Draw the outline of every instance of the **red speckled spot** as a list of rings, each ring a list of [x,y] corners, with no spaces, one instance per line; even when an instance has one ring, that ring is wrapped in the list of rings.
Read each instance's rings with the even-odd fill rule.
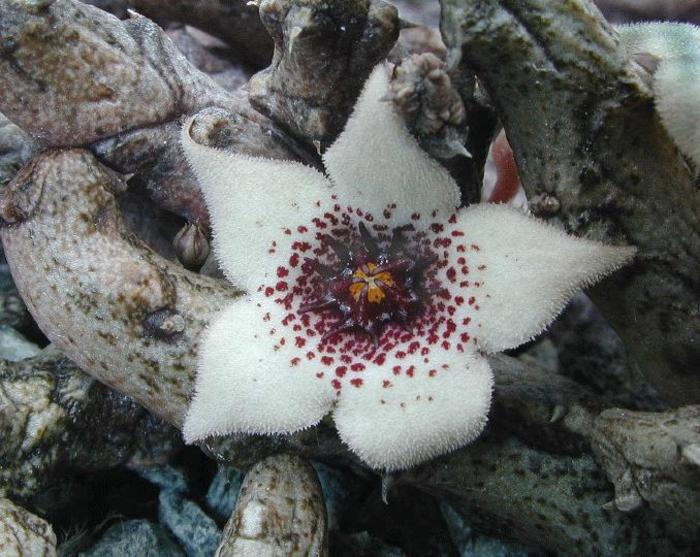
[[[397,232],[396,223],[390,222],[395,204],[374,215],[350,207],[346,210],[336,203],[332,210],[322,211],[310,223],[290,223],[278,240],[275,250],[289,250],[288,265],[277,265],[275,280],[261,286],[260,292],[283,310],[271,325],[274,332],[270,337],[271,346],[290,351],[289,362],[301,373],[306,372],[302,359],[318,378],[328,382],[339,393],[345,381],[356,387],[363,385],[361,374],[383,373],[372,368],[388,366],[394,377],[435,376],[447,353],[472,350],[469,313],[478,307],[469,282],[462,279],[468,272],[466,248],[477,251],[479,246],[463,243],[464,232],[456,228],[456,218],[430,223],[418,232],[409,221]],[[365,252],[359,257],[375,263],[374,243],[386,251],[393,242],[399,248],[391,247],[393,260],[403,269],[423,253],[429,257],[418,275],[421,284],[415,292],[423,304],[406,315],[406,324],[400,324],[393,315],[384,323],[381,312],[372,315],[379,325],[375,339],[361,328],[342,328],[342,314],[335,304],[323,305],[326,296],[336,291],[327,289],[327,274],[337,272],[345,249],[356,246],[364,241]],[[354,276],[351,268],[343,280],[336,278],[334,286],[341,295],[348,291]],[[358,218],[373,223],[364,230],[371,230],[371,240],[360,236]],[[301,311],[312,302],[319,302],[319,308]],[[415,213],[410,221],[419,221],[422,215]],[[394,365],[397,360],[406,360],[406,365]],[[381,379],[386,389],[392,381]],[[420,357],[421,364],[408,365]],[[262,319],[269,321],[271,315],[267,312]],[[410,247],[402,252],[403,241]],[[385,288],[385,295],[395,295]],[[343,303],[355,300],[345,297]],[[334,247],[328,237],[338,244]],[[363,261],[353,260],[358,266]],[[329,373],[318,370],[328,368]]]

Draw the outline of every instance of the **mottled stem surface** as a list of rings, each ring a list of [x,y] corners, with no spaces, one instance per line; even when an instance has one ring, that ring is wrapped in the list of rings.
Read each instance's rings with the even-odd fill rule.
[[[497,375],[496,397],[487,434],[473,446],[408,473],[406,480],[434,494],[452,501],[468,518],[470,524],[492,534],[543,547],[560,555],[691,555],[698,538],[697,526],[700,497],[698,482],[700,468],[695,447],[700,440],[698,425],[698,405],[667,413],[633,412],[617,409],[599,412],[579,386],[555,376],[556,386],[545,386],[547,375],[502,356],[492,362]],[[629,505],[631,492],[635,495],[634,505]],[[615,484],[614,493],[610,488],[609,480]]]
[[[680,404],[700,401],[700,252],[700,196],[686,164],[659,121],[642,69],[626,58],[612,30],[592,4],[585,0],[551,2],[544,0],[443,0],[442,28],[452,65],[462,57],[474,69],[493,99],[515,153],[522,180],[530,198],[549,196],[557,199],[561,208],[559,217],[568,230],[612,243],[628,243],[640,248],[633,267],[618,273],[594,290],[594,298],[651,381],[670,403]]]
[[[0,66],[5,82],[0,92],[0,110],[11,120],[44,145],[71,146],[83,145],[134,128],[154,125],[171,119],[184,112],[197,110],[215,104],[222,106],[230,102],[230,96],[209,77],[191,66],[158,26],[142,16],[122,21],[101,10],[74,0],[56,0],[52,2],[25,2],[17,0],[3,0],[0,4]]]
[[[325,149],[341,130],[371,69],[387,55],[398,37],[399,29],[398,13],[394,7],[380,0],[356,0],[340,2],[328,2],[324,0],[260,0],[260,17],[275,44],[274,57],[270,66],[252,77],[249,84],[249,94],[252,105],[282,126],[292,135],[310,144],[316,142]]]
[[[180,426],[190,395],[201,332],[213,314],[236,296],[235,290],[215,280],[188,272],[181,266],[162,259],[129,234],[121,219],[114,193],[124,188],[123,182],[85,150],[46,152],[33,160],[15,179],[0,204],[0,215],[5,222],[1,234],[6,256],[21,295],[42,330],[62,352],[105,384],[128,394],[169,423]]]
[[[57,556],[56,545],[56,537],[51,527],[47,522],[15,504],[0,493],[0,554],[4,557],[22,557],[30,555],[34,557],[53,557]]]
[[[272,42],[259,17],[257,7],[247,1],[215,0],[128,0],[128,4],[141,14],[153,19],[164,19],[176,21],[195,26],[223,40],[231,47],[238,58],[259,68],[266,66],[272,58],[273,47]]]
[[[180,445],[179,433],[147,412],[132,399],[119,394],[101,384],[51,347],[36,357],[18,362],[0,361],[0,489],[4,489],[9,496],[23,500],[30,499],[63,473],[78,470],[100,470],[135,460],[146,460],[168,454]]]
[[[0,111],[43,146],[88,146],[105,163],[122,173],[138,173],[135,180],[144,186],[159,205],[189,220],[208,226],[208,215],[197,184],[179,148],[179,130],[182,117],[208,107],[216,107],[227,114],[238,149],[242,152],[293,159],[303,157],[303,150],[290,138],[286,138],[269,119],[250,107],[246,94],[226,91],[209,76],[195,68],[161,29],[147,18],[138,16],[122,21],[101,10],[74,0],[32,3],[15,0],[3,0],[0,4],[0,68],[4,81],[0,94]]]

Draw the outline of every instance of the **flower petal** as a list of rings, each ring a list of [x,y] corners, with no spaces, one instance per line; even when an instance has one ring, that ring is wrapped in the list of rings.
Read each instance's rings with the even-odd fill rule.
[[[659,59],[658,69],[654,72],[654,94],[656,98],[656,107],[664,125],[680,149],[700,166],[700,114],[697,108],[700,97],[700,27],[689,24],[666,22],[655,22],[642,24],[622,25],[617,27],[621,42],[630,56],[641,54],[649,54]]]
[[[208,330],[200,348],[199,365],[195,388],[196,392],[186,417],[182,435],[189,444],[209,436],[233,433],[289,433],[317,424],[330,409],[335,395],[328,381],[317,379],[313,362],[299,362],[297,366],[289,364],[297,354],[292,340],[283,343],[273,335],[272,323],[278,323],[283,309],[278,305],[257,296],[237,301],[222,312]]]
[[[470,313],[472,335],[481,349],[487,352],[496,352],[519,346],[544,330],[579,289],[595,282],[630,261],[636,250],[631,247],[614,247],[568,235],[556,228],[505,205],[477,204],[460,211],[456,225],[462,231],[464,241],[454,246],[462,251],[466,261],[463,268],[468,274],[468,302],[461,309]]]
[[[182,143],[186,156],[196,175],[203,191],[212,220],[215,252],[229,281],[252,290],[259,287],[261,283],[271,281],[277,268],[289,255],[288,251],[277,245],[284,238],[283,231],[293,223],[308,223],[323,212],[322,208],[330,199],[331,193],[329,181],[315,169],[294,162],[273,160],[230,153],[196,143],[189,132],[193,120],[189,120],[183,128]]]
[[[700,165],[700,112],[697,107],[700,102],[700,53],[697,55],[663,61],[655,74],[654,91],[656,98],[656,106],[664,125],[680,150],[692,159],[696,165]]]
[[[374,468],[390,471],[405,469],[465,445],[474,440],[481,432],[486,423],[493,385],[493,376],[486,359],[478,354],[458,354],[454,352],[445,357],[446,370],[434,358],[429,367],[418,357],[413,363],[402,360],[403,370],[398,376],[392,373],[393,361],[382,367],[370,367],[362,373],[362,383],[358,388],[344,387],[334,413],[336,426],[343,441],[364,461]],[[406,370],[416,368],[410,376]]]
[[[411,216],[416,213],[427,216],[423,223],[435,210],[438,217],[447,218],[452,214],[460,199],[457,185],[446,170],[424,152],[407,130],[402,119],[395,111],[391,101],[381,100],[389,91],[389,80],[386,66],[382,64],[376,67],[368,80],[345,129],[323,157],[327,172],[336,186],[340,199],[367,212],[379,214],[395,204],[396,208],[393,212],[394,223],[403,224],[411,221]]]
[[[621,43],[629,55],[647,53],[662,59],[673,58],[690,54],[694,51],[697,52],[700,48],[700,27],[691,24],[674,22],[646,22],[621,25],[615,26]]]

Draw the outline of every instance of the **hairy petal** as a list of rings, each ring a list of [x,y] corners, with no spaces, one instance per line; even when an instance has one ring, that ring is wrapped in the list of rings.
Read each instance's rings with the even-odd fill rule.
[[[186,417],[183,432],[186,442],[191,443],[212,435],[235,433],[289,433],[317,424],[330,409],[335,395],[328,382],[319,380],[313,362],[302,361],[295,365],[289,363],[297,354],[291,338],[283,344],[276,338],[273,342],[270,323],[278,323],[282,309],[278,305],[259,296],[237,301],[222,312],[207,332],[200,349],[199,367],[195,387],[195,395]]]
[[[595,282],[630,261],[636,248],[609,246],[568,235],[556,228],[505,205],[476,204],[458,212],[457,226],[461,228],[468,244],[467,263],[470,281],[468,303],[462,307],[470,313],[473,335],[479,348],[490,353],[513,348],[529,340],[544,330],[579,289]]]
[[[621,42],[630,55],[649,54],[659,59],[658,67],[654,74],[654,92],[657,110],[666,128],[679,148],[696,163],[700,165],[700,112],[697,107],[700,102],[700,28],[693,25],[665,22],[618,26],[617,28]]]
[[[417,213],[427,217],[435,211],[438,217],[448,218],[459,204],[459,192],[456,184],[447,171],[424,152],[407,130],[401,117],[396,113],[392,102],[383,98],[389,93],[389,80],[386,65],[378,65],[372,73],[343,132],[324,155],[326,170],[337,189],[340,199],[354,206],[361,206],[367,213],[381,214],[389,205],[398,205],[392,217],[397,224],[409,223],[411,215]]]
[[[630,24],[616,26],[620,42],[630,55],[642,53],[647,53],[662,59],[674,58],[697,52],[700,41],[700,27],[691,24],[670,22],[651,22],[653,23]]]
[[[444,358],[449,368],[445,369],[436,360],[429,365],[423,365],[421,358],[412,358],[412,362],[402,361],[405,366],[401,374],[393,375],[391,365],[368,368],[362,375],[363,384],[358,388],[344,388],[334,413],[336,426],[343,441],[364,461],[374,468],[390,471],[408,468],[468,444],[480,434],[486,424],[493,386],[493,376],[486,359],[478,354],[459,354],[455,352]],[[415,371],[411,376],[405,372],[415,362]]]
[[[183,126],[182,143],[185,154],[197,177],[204,194],[212,220],[215,252],[227,277],[234,283],[252,290],[258,288],[262,283],[271,281],[279,264],[286,261],[289,253],[280,243],[285,237],[282,232],[292,223],[308,223],[322,213],[331,196],[330,184],[325,177],[314,169],[295,162],[273,160],[230,153],[196,143],[189,133],[192,119]]]
[[[700,165],[700,112],[698,108],[700,101],[700,52],[696,55],[668,60],[661,63],[655,77],[654,90],[656,97],[656,107],[666,128],[678,147],[698,165]]]

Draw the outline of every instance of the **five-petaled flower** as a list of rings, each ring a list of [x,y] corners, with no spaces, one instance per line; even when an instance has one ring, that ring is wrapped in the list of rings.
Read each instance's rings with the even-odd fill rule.
[[[183,130],[184,150],[202,186],[212,218],[215,250],[229,280],[247,289],[247,295],[221,311],[202,340],[195,394],[184,424],[184,438],[190,443],[218,433],[288,433],[312,426],[332,411],[341,439],[371,467],[388,470],[404,469],[475,440],[486,423],[494,380],[485,355],[518,346],[544,330],[574,292],[628,261],[634,251],[574,238],[505,206],[482,204],[460,209],[458,188],[448,173],[419,148],[390,103],[381,100],[388,90],[387,68],[379,65],[372,74],[344,131],[323,156],[327,176],[303,164],[232,154],[198,144],[191,138],[192,120]]]

